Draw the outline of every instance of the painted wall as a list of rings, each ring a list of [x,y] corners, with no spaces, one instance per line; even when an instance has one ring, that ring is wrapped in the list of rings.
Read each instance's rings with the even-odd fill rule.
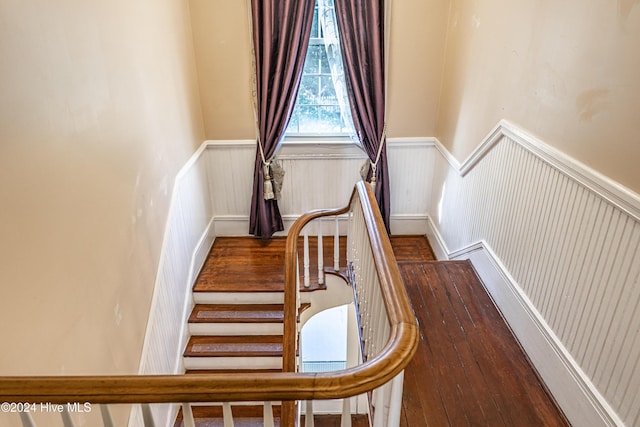
[[[472,1],[452,0],[447,39],[443,86],[436,135],[459,161],[463,161],[500,119],[507,119],[529,130],[541,139],[601,173],[636,191],[640,191],[640,177],[636,164],[640,154],[638,141],[640,101],[640,55],[640,0],[548,1],[527,0],[515,2],[504,0]]]
[[[197,59],[203,113],[207,139],[217,140],[250,139],[255,136],[251,94],[251,80],[252,64],[248,9],[247,2],[233,0],[213,2],[205,0],[190,0],[193,23],[194,42]],[[430,136],[435,134],[435,120],[439,98],[446,26],[449,7],[449,0],[404,0],[392,2],[391,16],[388,116],[388,133],[389,137]]]
[[[175,174],[204,139],[188,8],[181,0],[100,1],[92,0],[30,1],[0,0],[0,246],[0,332],[3,342],[0,357],[0,375],[26,374],[137,373]]]

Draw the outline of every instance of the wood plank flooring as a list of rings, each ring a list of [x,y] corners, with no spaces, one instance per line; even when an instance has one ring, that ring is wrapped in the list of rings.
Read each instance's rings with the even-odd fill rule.
[[[406,287],[420,325],[421,336],[418,351],[405,371],[405,386],[403,396],[402,426],[568,426],[567,422],[553,401],[485,290],[468,261],[435,262],[431,261],[403,261],[400,256],[399,264]]]
[[[194,292],[276,292],[284,290],[284,258],[286,246],[286,237],[277,237],[267,240],[258,239],[251,237],[217,237],[196,281]],[[311,291],[321,288],[317,284],[317,262],[317,237],[309,236],[309,251],[311,286],[300,290]],[[323,237],[324,254],[323,261],[325,267],[332,269],[334,264],[333,255],[333,236]],[[339,238],[339,245],[340,259],[346,259],[346,238]],[[303,273],[303,237],[299,242],[301,276]],[[346,274],[346,265],[341,265],[339,270],[341,274]]]

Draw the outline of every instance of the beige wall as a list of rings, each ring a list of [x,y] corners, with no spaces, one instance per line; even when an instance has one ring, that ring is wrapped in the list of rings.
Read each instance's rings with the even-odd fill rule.
[[[204,125],[207,139],[251,139],[255,136],[251,91],[252,85],[251,80],[252,66],[251,45],[249,27],[248,2],[244,0],[226,0],[213,2],[209,0],[189,0],[192,16],[193,37],[198,71]]]
[[[232,0],[213,2],[206,0],[190,0],[193,19],[194,42],[197,60],[206,135],[208,139],[249,139],[254,137],[253,112],[251,104],[251,80],[252,64],[247,1]],[[446,25],[449,7],[449,0],[397,0],[392,3],[389,76],[388,135],[392,137],[407,136],[430,136],[435,134],[435,120],[439,96]]]
[[[181,0],[98,0],[0,0],[0,335],[3,339],[0,354],[0,375],[36,373],[137,373],[174,176],[204,138],[191,37],[189,10]]]
[[[520,1],[496,0],[475,1],[453,0],[449,23],[442,97],[436,135],[460,161],[464,160],[498,121],[505,118],[535,134],[543,140],[594,169],[636,191],[640,192],[640,176],[637,165],[640,154],[640,77],[640,0],[549,1],[529,0]]]

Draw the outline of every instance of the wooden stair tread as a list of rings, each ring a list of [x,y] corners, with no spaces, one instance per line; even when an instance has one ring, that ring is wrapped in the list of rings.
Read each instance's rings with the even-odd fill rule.
[[[284,261],[286,238],[275,238],[267,240],[250,237],[235,238],[217,237],[196,281],[193,292],[282,292],[284,280]]]
[[[188,322],[191,323],[283,323],[284,319],[284,304],[196,304],[191,313]],[[299,314],[310,307],[310,303],[301,303],[299,310]]]
[[[189,319],[189,323],[210,323],[214,322],[223,323],[282,323],[284,319],[284,308],[283,304],[197,304],[194,308]]]
[[[250,336],[191,336],[184,353],[185,357],[277,357],[282,356],[283,346],[283,337],[276,335],[252,335]]]

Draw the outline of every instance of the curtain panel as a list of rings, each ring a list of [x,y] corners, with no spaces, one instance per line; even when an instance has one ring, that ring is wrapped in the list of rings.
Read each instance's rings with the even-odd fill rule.
[[[287,127],[295,102],[301,78],[312,25],[315,0],[250,0],[252,38],[254,54],[255,81],[254,106],[258,144],[255,160],[253,190],[250,212],[250,234],[263,238],[269,238],[276,232],[284,229],[276,199],[264,200],[264,161],[269,162],[275,154]]]
[[[389,178],[385,138],[386,78],[385,41],[386,43],[385,22],[387,5],[385,0],[334,0],[338,26],[340,32],[343,61],[351,111],[356,135],[368,156],[373,167],[369,171],[368,180],[375,173],[375,193],[388,233],[390,220],[390,205]]]

